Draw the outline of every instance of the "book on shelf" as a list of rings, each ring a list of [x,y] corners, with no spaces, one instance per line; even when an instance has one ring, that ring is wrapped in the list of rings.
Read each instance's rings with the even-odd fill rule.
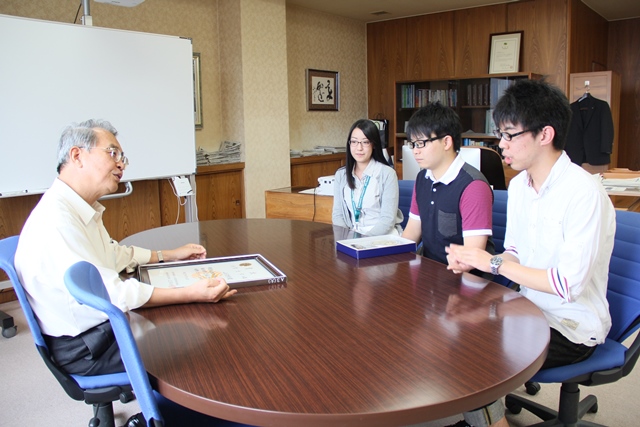
[[[457,107],[457,91],[455,88],[449,89],[424,89],[416,88],[415,85],[401,85],[401,108],[419,108],[434,102],[439,102],[446,106]]]

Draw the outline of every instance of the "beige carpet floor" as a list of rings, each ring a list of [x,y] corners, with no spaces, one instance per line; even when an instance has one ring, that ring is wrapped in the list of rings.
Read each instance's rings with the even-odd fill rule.
[[[18,327],[18,335],[9,339],[0,336],[0,427],[37,426],[87,426],[92,413],[91,407],[81,402],[74,401],[68,397],[48,370],[37,353],[27,325],[18,302],[0,303],[0,309],[13,316]],[[613,427],[634,427],[640,425],[640,405],[638,401],[640,394],[640,366],[627,377],[613,384],[590,388],[584,386],[582,394],[597,394],[599,409],[597,414],[588,414],[584,419]],[[556,407],[559,389],[558,384],[542,384],[542,390],[533,399],[547,406]],[[122,425],[129,416],[140,411],[136,401],[127,404],[113,403],[117,426]],[[518,415],[507,414],[511,427],[520,427],[539,422],[537,418],[524,411]],[[446,419],[422,423],[414,427],[441,427],[454,423],[463,417],[454,416]],[[524,395],[524,388],[522,387],[515,392]]]

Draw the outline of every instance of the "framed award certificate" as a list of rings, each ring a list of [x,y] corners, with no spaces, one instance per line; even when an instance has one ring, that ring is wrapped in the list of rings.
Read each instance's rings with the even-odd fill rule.
[[[231,289],[248,286],[281,284],[286,282],[286,276],[265,258],[258,254],[171,262],[143,265],[139,267],[138,274],[140,281],[161,288],[176,288],[188,286],[202,279],[211,278],[224,278]]]
[[[522,50],[521,45],[523,35],[523,31],[509,33],[501,33],[491,34],[489,65],[489,74],[515,73],[519,71],[519,67]]]

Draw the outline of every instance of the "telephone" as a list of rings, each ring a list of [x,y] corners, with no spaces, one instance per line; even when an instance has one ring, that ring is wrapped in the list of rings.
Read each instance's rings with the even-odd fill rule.
[[[335,175],[325,176],[318,178],[319,185],[316,189],[315,194],[320,195],[328,195],[333,196],[333,186],[335,179]]]

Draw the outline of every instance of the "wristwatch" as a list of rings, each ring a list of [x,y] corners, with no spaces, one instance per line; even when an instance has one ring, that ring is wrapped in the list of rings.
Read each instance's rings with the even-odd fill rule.
[[[498,271],[503,262],[503,259],[499,256],[496,255],[491,258],[490,262],[491,274],[496,275],[500,274],[499,273]]]
[[[157,252],[156,250],[158,261],[159,263],[163,263],[164,261],[163,255],[161,251],[159,249]]]

